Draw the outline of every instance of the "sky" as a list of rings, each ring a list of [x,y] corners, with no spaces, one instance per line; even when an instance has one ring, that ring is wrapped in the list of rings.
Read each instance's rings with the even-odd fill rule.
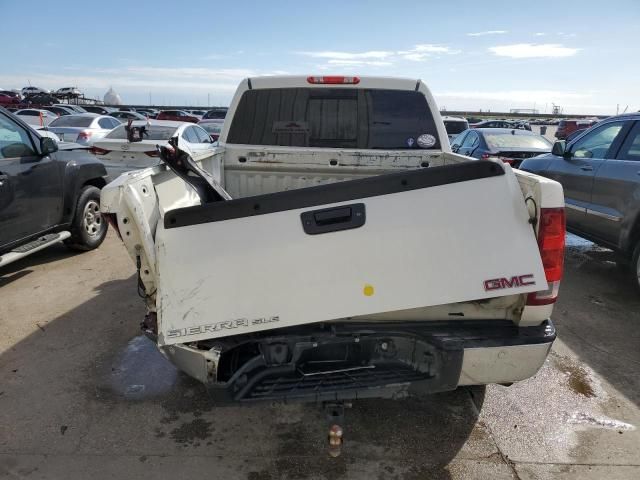
[[[568,0],[454,1],[399,0],[247,1],[214,1],[191,0],[185,3],[165,0],[51,1],[30,0],[27,13],[24,0],[0,0],[2,57],[0,71],[0,89],[21,88],[29,84],[51,89],[75,85],[89,97],[101,99],[110,86],[129,104],[194,105],[228,105],[240,80],[248,76],[289,74],[300,75],[320,74],[389,76],[419,78],[429,86],[440,108],[451,110],[476,110],[507,111],[514,108],[534,108],[550,114],[553,104],[560,105],[565,113],[602,114],[640,110],[640,0]]]

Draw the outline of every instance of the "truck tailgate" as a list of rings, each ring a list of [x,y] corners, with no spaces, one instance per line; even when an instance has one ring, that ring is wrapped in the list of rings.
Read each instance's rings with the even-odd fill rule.
[[[181,343],[330,320],[545,290],[547,286],[534,232],[517,181],[511,169],[494,162],[473,162],[416,170],[167,211],[156,232],[158,280],[157,302],[160,344]]]

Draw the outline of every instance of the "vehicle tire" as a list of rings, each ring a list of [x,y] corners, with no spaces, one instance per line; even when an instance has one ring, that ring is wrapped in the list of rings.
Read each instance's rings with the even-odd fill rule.
[[[640,241],[638,241],[635,247],[632,258],[631,267],[631,272],[636,286],[639,291],[640,289]]]
[[[615,266],[618,271],[624,274],[628,274],[631,270],[631,266],[629,258],[620,257],[615,259]]]
[[[69,247],[76,250],[88,251],[99,247],[106,235],[108,227],[107,220],[100,214],[100,190],[94,186],[84,186],[80,192],[70,231],[72,236],[64,242]]]

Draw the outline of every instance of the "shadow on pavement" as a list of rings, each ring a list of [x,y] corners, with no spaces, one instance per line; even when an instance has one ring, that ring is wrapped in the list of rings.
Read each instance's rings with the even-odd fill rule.
[[[138,325],[144,313],[142,303],[136,295],[135,280],[135,275],[103,283],[95,288],[95,296],[46,324],[45,328],[28,336],[0,355],[0,424],[5,434],[0,436],[0,473],[15,470],[18,454],[47,455],[39,466],[41,473],[60,454],[70,466],[78,456],[139,456],[141,472],[154,459],[177,456],[211,459],[206,475],[216,479],[216,465],[231,465],[241,479],[304,478],[311,475],[334,479],[353,478],[357,475],[374,478],[451,478],[447,467],[454,458],[483,458],[497,455],[487,428],[476,420],[484,399],[484,389],[463,389],[422,398],[413,398],[399,401],[375,400],[358,401],[346,412],[345,445],[342,456],[336,459],[328,458],[326,447],[327,426],[321,407],[307,404],[217,407],[209,398],[204,386],[180,373],[157,351],[153,343],[139,334]],[[47,252],[39,260],[54,261],[61,252]],[[84,478],[91,478],[92,463],[84,471]],[[100,477],[117,472],[98,472]]]
[[[637,374],[640,363],[640,293],[634,284],[630,274],[616,266],[613,252],[569,234],[569,242],[565,258],[565,271],[558,302],[554,308],[553,319],[558,331],[559,338],[577,354],[581,360],[609,382],[615,388],[636,404],[640,406],[640,378]]]
[[[75,256],[80,252],[75,251],[68,248],[61,242],[60,243],[49,247],[34,253],[17,261],[0,268],[0,287],[25,276],[33,272],[29,267],[46,264],[67,258]]]

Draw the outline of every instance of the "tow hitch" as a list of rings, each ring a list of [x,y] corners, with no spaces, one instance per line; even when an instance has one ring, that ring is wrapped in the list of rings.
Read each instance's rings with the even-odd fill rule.
[[[338,457],[341,453],[344,440],[343,436],[344,414],[345,408],[351,408],[352,404],[349,402],[324,402],[323,405],[325,409],[327,421],[329,426],[328,437],[328,452],[331,457]]]

